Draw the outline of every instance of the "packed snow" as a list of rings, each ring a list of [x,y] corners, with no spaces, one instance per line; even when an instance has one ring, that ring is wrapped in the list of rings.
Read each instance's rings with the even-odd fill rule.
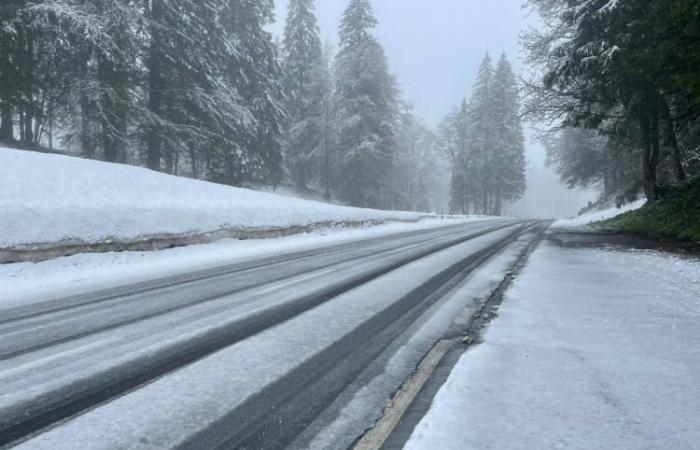
[[[207,233],[231,229],[303,226],[329,222],[414,221],[424,216],[418,213],[381,211],[333,205],[161,174],[146,169],[63,156],[0,148],[0,248],[21,245],[54,243],[67,240],[91,243],[115,240],[131,240],[157,235],[183,235]]]
[[[416,428],[405,448],[409,450],[488,448],[530,449],[537,448],[679,448],[697,448],[700,436],[696,413],[700,410],[700,385],[696,382],[700,368],[700,261],[649,252],[564,249],[546,241],[535,253],[507,295],[499,314],[485,334],[485,342],[463,356],[434,400],[432,408]]]
[[[566,229],[579,228],[585,227],[593,223],[613,218],[621,214],[638,209],[645,205],[646,201],[645,198],[625,205],[619,208],[616,207],[602,210],[588,212],[574,218],[559,220],[552,225],[552,228]]]

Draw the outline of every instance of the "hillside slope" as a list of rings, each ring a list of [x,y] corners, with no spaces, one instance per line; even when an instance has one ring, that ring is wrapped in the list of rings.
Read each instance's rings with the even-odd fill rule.
[[[211,234],[220,237],[239,237],[236,233],[249,232],[240,237],[257,237],[251,230],[278,230],[296,227],[300,232],[316,226],[355,225],[393,221],[416,221],[426,215],[417,213],[389,212],[332,205],[167,175],[140,168],[69,157],[0,148],[0,248],[107,243],[146,240],[158,236],[186,236]]]
[[[602,231],[627,233],[658,238],[674,238],[691,241],[700,242],[700,178],[688,182],[683,186],[677,189],[661,200],[654,202],[650,202],[640,209],[623,214],[597,224],[595,228]]]

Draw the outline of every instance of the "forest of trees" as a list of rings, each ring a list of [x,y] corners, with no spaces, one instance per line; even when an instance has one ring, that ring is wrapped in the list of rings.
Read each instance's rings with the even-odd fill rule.
[[[318,187],[327,199],[335,198],[352,205],[426,211],[437,207],[429,192],[437,182],[438,152],[434,137],[402,100],[383,49],[371,31],[377,24],[369,0],[351,0],[343,17],[338,51],[322,44],[313,0],[291,0],[283,40],[278,46],[267,27],[273,20],[273,0],[13,0],[0,6],[0,141],[17,146],[61,148],[88,158],[144,166],[155,170],[237,186],[294,184],[299,191]]]
[[[349,0],[340,28],[338,49],[322,43],[313,0],[290,0],[283,37],[278,43],[268,29],[274,19],[274,0],[12,0],[0,6],[0,142],[26,148],[58,148],[83,157],[147,167],[154,170],[236,186],[267,186],[292,185],[297,191],[315,193],[355,206],[422,211],[441,209],[444,173],[452,172],[451,209],[455,212],[501,214],[505,203],[518,199],[525,187],[525,158],[516,79],[504,55],[494,69],[489,58],[485,59],[471,99],[449,116],[437,132],[429,129],[403,100],[397,81],[391,73],[383,47],[372,32],[378,23],[369,0]]]
[[[700,173],[700,3],[695,0],[529,0],[530,5],[543,17],[543,27],[524,36],[528,60],[538,74],[528,83],[525,109],[529,118],[548,124],[543,140],[547,148],[550,162],[569,186],[598,186],[602,188],[603,200],[628,201],[643,193],[649,200],[656,200],[689,178]]]
[[[447,155],[452,169],[450,210],[455,213],[468,214],[472,212],[479,214],[502,215],[504,206],[521,198],[526,188],[526,172],[525,141],[521,119],[518,83],[507,57],[503,54],[495,68],[489,55],[482,61],[470,101],[466,100],[443,120],[440,129],[440,145]]]

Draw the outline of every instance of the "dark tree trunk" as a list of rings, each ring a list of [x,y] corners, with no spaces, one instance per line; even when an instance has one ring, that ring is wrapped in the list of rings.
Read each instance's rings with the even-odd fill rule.
[[[13,113],[12,108],[8,101],[3,101],[2,105],[0,108],[0,120],[2,121],[0,125],[0,140],[5,142],[10,143],[14,141],[14,128]]]
[[[192,174],[193,178],[198,179],[199,177],[199,172],[198,161],[196,151],[194,145],[190,144],[188,148],[189,152]]]
[[[128,113],[128,74],[123,66],[112,61],[105,55],[100,55],[98,66],[98,75],[101,85],[101,129],[105,160],[109,162],[126,163],[126,157],[127,117]]]
[[[163,64],[162,33],[161,29],[163,18],[163,0],[151,0],[151,22],[152,20],[151,34],[150,53],[148,61],[148,66],[149,76],[148,80],[149,88],[149,110],[153,116],[157,117],[161,115],[163,106],[163,101],[164,83],[162,62]],[[151,170],[161,171],[162,147],[162,142],[161,131],[156,123],[152,123],[148,128],[146,137],[147,151],[147,165]]]
[[[503,206],[501,195],[501,190],[500,186],[499,186],[495,195],[496,196],[494,204],[494,215],[499,216],[503,215],[502,214]]]
[[[24,95],[26,104],[25,109],[24,130],[22,138],[25,144],[33,146],[35,138],[33,130],[34,120],[34,110],[35,106],[34,99],[34,49],[33,38],[29,29],[25,29],[24,33],[26,41],[26,46],[23,50],[23,63],[24,67],[23,74]]]
[[[660,145],[659,143],[658,122],[658,113],[652,113],[649,117],[645,117],[641,120],[643,155],[643,185],[645,194],[648,200],[653,201],[658,199],[657,169],[658,165]]]
[[[97,142],[95,141],[96,113],[95,103],[88,88],[90,79],[94,81],[94,76],[91,76],[88,63],[93,57],[93,51],[90,46],[86,45],[81,49],[80,76],[80,83],[81,83],[79,104],[80,108],[80,136],[79,134],[81,154],[86,157],[92,159],[96,158]]]
[[[165,152],[165,165],[164,169],[165,173],[169,174],[173,174],[174,173],[175,161],[175,156],[173,151],[167,151],[169,152]]]
[[[13,112],[11,94],[12,81],[10,59],[10,39],[4,37],[0,43],[0,66],[3,70],[0,70],[0,140],[11,143],[14,139],[14,129]]]
[[[676,137],[675,125],[673,119],[669,116],[665,119],[666,125],[666,135],[667,143],[671,150],[671,155],[675,174],[678,181],[681,182],[687,179],[687,175],[683,166],[683,157],[681,153],[681,150]]]
[[[683,166],[683,157],[676,135],[676,123],[673,116],[672,109],[668,101],[664,99],[662,107],[664,130],[664,144],[670,148],[673,168],[677,181],[681,182],[687,179],[687,175]]]

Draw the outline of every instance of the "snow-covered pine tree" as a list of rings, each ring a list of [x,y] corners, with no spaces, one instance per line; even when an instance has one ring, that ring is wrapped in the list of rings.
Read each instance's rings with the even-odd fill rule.
[[[128,124],[130,107],[132,100],[129,90],[131,70],[133,66],[134,47],[135,43],[131,36],[134,13],[130,0],[99,0],[95,2],[97,16],[102,18],[106,33],[110,36],[112,48],[105,48],[97,52],[97,80],[99,84],[100,94],[98,99],[101,123],[101,136],[105,161],[127,163],[127,156]]]
[[[340,155],[340,192],[342,197],[351,204],[356,206],[379,207],[389,204],[392,193],[386,179],[392,165],[396,145],[395,136],[398,92],[395,80],[390,73],[384,50],[371,32],[377,23],[369,0],[351,0],[343,16],[340,31],[340,48],[336,59],[337,87],[339,110],[339,134],[338,151]]]
[[[318,155],[322,142],[321,120],[325,86],[323,85],[322,48],[315,11],[314,0],[290,0],[288,8],[288,13],[283,42],[284,57],[282,71],[282,84],[286,97],[285,103],[288,116],[286,131],[286,160],[292,179],[298,188],[302,190],[307,189],[307,183],[317,178],[319,160]]]
[[[333,46],[327,41],[323,48],[321,65],[318,79],[318,90],[321,94],[319,124],[321,137],[320,144],[319,178],[324,190],[324,199],[331,200],[331,191],[337,188],[338,161],[336,147],[338,133],[337,126],[337,115],[338,111],[335,93],[335,79],[333,71]]]
[[[469,125],[469,145],[470,163],[466,178],[474,188],[471,194],[471,200],[477,213],[486,214],[491,213],[493,199],[491,195],[494,184],[493,152],[494,130],[494,113],[492,99],[492,84],[494,71],[491,57],[487,54],[482,61],[469,103],[468,117]]]
[[[146,59],[147,84],[145,89],[148,95],[144,121],[147,126],[145,131],[146,162],[150,168],[171,173],[180,172],[213,180],[219,174],[205,169],[205,161],[217,161],[216,156],[225,154],[237,144],[230,138],[231,130],[238,130],[242,123],[252,122],[252,118],[239,96],[229,88],[224,78],[228,45],[227,35],[217,19],[224,5],[218,0],[151,0],[149,14],[149,40]],[[188,155],[189,171],[181,169],[180,155]]]
[[[396,175],[394,190],[395,196],[390,207],[394,209],[412,211],[422,211],[427,212],[433,209],[435,202],[436,173],[438,164],[436,138],[435,133],[426,126],[414,113],[411,105],[403,104],[400,113],[394,171]]]
[[[439,127],[439,145],[450,164],[451,170],[450,195],[450,211],[454,213],[469,214],[470,210],[472,190],[474,190],[472,168],[473,163],[469,143],[469,119],[467,101],[463,100],[460,106],[447,115]]]
[[[21,23],[19,19],[19,13],[24,7],[26,2],[16,1],[0,5],[0,140],[8,143],[15,139],[14,130],[16,109],[21,99],[20,85],[22,77],[22,68],[18,63],[18,55],[20,51],[20,33]]]
[[[492,129],[493,127],[492,146],[489,151],[491,190],[491,214],[498,215],[502,214],[504,203],[515,201],[521,198],[526,188],[526,166],[524,136],[520,113],[519,91],[516,78],[507,57],[503,54],[498,63],[493,78],[491,89],[491,105],[493,117]]]
[[[216,157],[216,163],[210,158],[208,166],[216,181],[237,185],[253,183],[263,183],[278,184],[282,178],[283,127],[286,116],[283,106],[283,92],[280,81],[280,71],[277,48],[273,41],[272,34],[265,28],[274,18],[274,0],[225,0],[220,19],[227,36],[224,81],[221,92],[227,99],[240,98],[247,111],[241,111],[240,118],[226,134],[227,141],[235,144]]]

